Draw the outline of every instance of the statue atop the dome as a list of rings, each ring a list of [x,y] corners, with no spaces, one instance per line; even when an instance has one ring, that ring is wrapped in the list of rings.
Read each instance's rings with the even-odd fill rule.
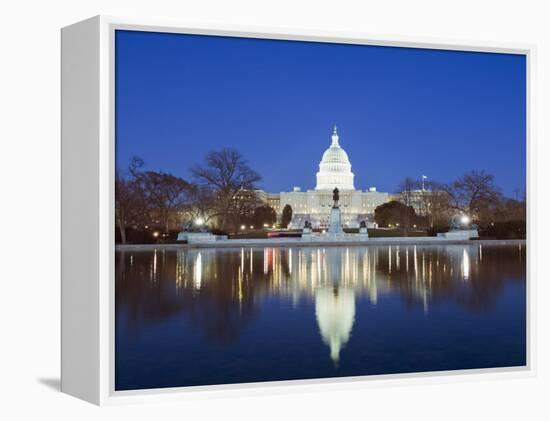
[[[337,131],[337,129],[336,124],[333,128],[332,141],[332,145],[330,146],[339,146],[338,140],[339,142],[339,137]]]
[[[339,191],[337,187],[335,187],[333,191],[333,196],[334,206],[332,207],[338,207],[339,195]]]

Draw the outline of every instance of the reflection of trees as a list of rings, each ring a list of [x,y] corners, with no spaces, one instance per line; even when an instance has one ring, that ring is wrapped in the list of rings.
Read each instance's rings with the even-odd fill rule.
[[[176,287],[173,282],[169,282],[171,271],[171,261],[175,259],[175,254],[164,251],[157,251],[153,253],[145,252],[120,252],[116,253],[115,265],[116,269],[115,306],[118,323],[119,316],[124,309],[126,322],[131,328],[136,322],[145,321],[155,321],[162,320],[178,312],[184,304],[174,293]]]
[[[254,297],[257,295],[254,290],[259,284],[251,281],[250,276],[239,270],[240,257],[230,254],[220,261],[213,250],[192,253],[167,251],[145,252],[117,252],[116,267],[116,308],[117,324],[126,323],[131,331],[143,323],[154,323],[173,316],[181,312],[189,313],[194,326],[198,326],[205,335],[215,341],[226,341],[237,337],[243,328],[256,314]]]
[[[413,306],[420,304],[426,307],[430,303],[446,300],[454,300],[470,310],[482,310],[492,307],[505,283],[511,281],[521,281],[525,279],[525,248],[513,247],[491,247],[476,245],[454,245],[434,247],[411,246],[403,247],[396,246],[380,248],[376,262],[377,281],[387,290],[399,293],[408,305]]]
[[[457,301],[468,309],[479,311],[494,306],[499,293],[507,282],[520,282],[525,280],[526,273],[525,258],[525,247],[483,247],[481,252],[483,264],[477,264],[475,273],[472,277],[468,288],[463,288],[457,296]]]
[[[127,323],[132,330],[144,322],[153,323],[176,315],[181,312],[188,313],[196,327],[213,341],[231,341],[238,337],[247,324],[259,314],[261,298],[266,295],[287,296],[295,301],[302,296],[314,301],[319,289],[331,291],[335,287],[352,292],[353,298],[365,297],[374,304],[378,303],[379,297],[388,294],[398,294],[406,305],[412,308],[420,306],[427,311],[430,305],[452,300],[469,311],[481,311],[492,307],[505,284],[510,281],[521,282],[525,280],[525,246],[485,246],[473,245],[304,248],[277,248],[216,250],[212,249],[144,252],[118,252],[116,258],[116,297],[117,323]]]
[[[256,284],[247,276],[245,277],[239,269],[240,258],[234,254],[228,255],[226,259],[218,259],[214,250],[209,250],[196,253],[190,253],[182,264],[187,268],[193,268],[193,300],[184,310],[189,313],[194,326],[198,326],[207,337],[216,342],[225,342],[237,338],[244,327],[257,314],[256,305],[254,300]],[[189,278],[183,278],[183,283],[180,291],[184,297],[191,290],[186,282]],[[200,284],[198,283],[196,267],[200,255],[202,268]]]

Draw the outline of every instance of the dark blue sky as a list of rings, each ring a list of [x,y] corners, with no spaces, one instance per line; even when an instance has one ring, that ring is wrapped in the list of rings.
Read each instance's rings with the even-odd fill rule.
[[[526,166],[526,65],[524,56],[514,55],[283,41],[126,31],[116,31],[116,164],[123,168],[134,155],[143,157],[147,169],[165,171],[189,179],[191,165],[201,162],[208,151],[228,146],[237,148],[263,177],[260,187],[272,192],[287,191],[294,187],[315,188],[315,176],[323,151],[328,147],[333,124],[338,125],[341,145],[349,153],[357,189],[375,186],[381,191],[394,191],[405,176],[417,178],[424,174],[433,180],[450,181],[472,169],[482,169],[493,174],[505,194],[513,197],[515,188],[524,191]]]

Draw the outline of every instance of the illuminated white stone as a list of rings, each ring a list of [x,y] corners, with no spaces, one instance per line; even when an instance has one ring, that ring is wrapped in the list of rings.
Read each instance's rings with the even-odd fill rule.
[[[315,190],[332,190],[337,187],[340,191],[351,190],[355,190],[354,185],[354,175],[351,171],[351,164],[347,154],[343,148],[339,145],[339,138],[336,125],[333,130],[332,138],[332,142],[330,146],[324,153],[321,161],[319,165],[319,171],[316,176],[317,178],[317,184]]]
[[[335,364],[339,361],[341,349],[349,340],[355,317],[355,297],[353,289],[337,287],[332,288],[328,287],[324,287],[318,289],[315,293],[315,303],[316,317],[323,341],[330,347],[330,356]]]

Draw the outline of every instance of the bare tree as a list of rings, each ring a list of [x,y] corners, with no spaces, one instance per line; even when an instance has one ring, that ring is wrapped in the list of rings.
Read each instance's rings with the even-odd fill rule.
[[[141,188],[152,211],[158,214],[161,223],[165,232],[169,232],[169,223],[172,218],[175,222],[177,212],[181,211],[188,200],[188,196],[190,189],[190,185],[184,180],[171,174],[160,172],[146,171],[148,172],[139,172],[135,174],[136,180]]]
[[[225,148],[219,151],[213,151],[207,154],[204,166],[197,165],[192,168],[192,173],[196,181],[201,185],[212,189],[216,195],[216,206],[220,221],[220,228],[224,230],[229,219],[244,205],[242,200],[255,197],[256,183],[261,180],[260,175],[249,166],[247,162],[237,150],[230,148]]]
[[[475,217],[483,210],[493,206],[497,206],[501,199],[500,190],[494,185],[494,176],[483,171],[478,171],[474,170],[465,174],[451,184],[442,184],[437,187],[446,193],[448,201],[448,208],[463,212]]]
[[[192,185],[189,191],[188,202],[184,209],[189,220],[202,219],[206,225],[214,218],[217,216],[216,197],[215,192],[206,186]]]
[[[115,176],[115,214],[116,224],[119,230],[122,243],[126,243],[126,230],[128,226],[141,224],[145,220],[148,208],[143,191],[134,178],[129,178],[125,177],[117,170]]]

